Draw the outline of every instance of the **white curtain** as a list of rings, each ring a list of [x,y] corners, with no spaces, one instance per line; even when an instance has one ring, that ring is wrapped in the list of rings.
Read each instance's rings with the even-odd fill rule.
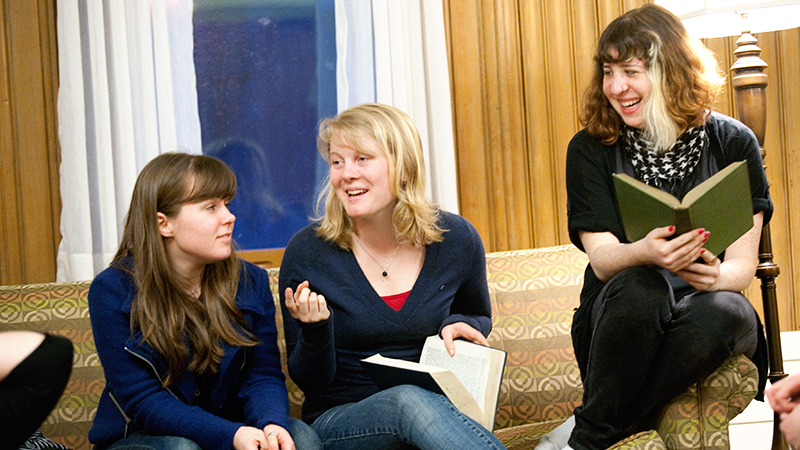
[[[202,152],[193,60],[192,0],[57,0],[57,20],[60,82],[57,105],[62,161],[60,170],[62,203],[61,224],[62,238],[58,253],[57,281],[91,279],[108,265],[118,246],[134,183],[141,168],[156,155],[168,151]]]
[[[458,203],[452,116],[442,0],[336,0],[337,80],[338,110],[342,110],[361,103],[376,102],[392,105],[408,113],[419,129],[424,146],[429,194],[433,202],[446,210],[458,213]]]

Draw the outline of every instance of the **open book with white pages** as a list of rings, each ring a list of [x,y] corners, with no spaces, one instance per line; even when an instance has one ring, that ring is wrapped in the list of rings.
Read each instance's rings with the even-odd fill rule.
[[[461,340],[455,340],[456,351],[454,356],[449,356],[442,339],[437,336],[431,336],[426,339],[419,363],[384,357],[378,354],[362,360],[362,364],[372,376],[376,384],[382,389],[404,384],[413,384],[444,395],[461,411],[489,430],[493,430],[501,382],[506,362],[506,352]]]

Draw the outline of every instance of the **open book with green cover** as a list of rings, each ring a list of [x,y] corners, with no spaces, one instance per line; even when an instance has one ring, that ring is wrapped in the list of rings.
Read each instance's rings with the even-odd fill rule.
[[[747,166],[743,160],[729,165],[692,189],[680,201],[670,194],[657,188],[648,185],[625,174],[613,174],[615,189],[625,232],[628,240],[634,242],[644,237],[655,228],[671,225],[677,226],[673,237],[698,228],[703,228],[711,234],[703,247],[714,255],[718,255],[753,226],[753,213]]]
[[[419,363],[384,357],[378,354],[362,360],[362,364],[372,377],[379,388],[384,389],[403,384],[413,384],[444,395],[462,412],[482,425],[488,430],[493,431],[501,382],[506,360],[506,352],[461,340],[455,340],[456,354],[451,357],[447,352],[442,339],[437,336],[431,336],[426,339]]]

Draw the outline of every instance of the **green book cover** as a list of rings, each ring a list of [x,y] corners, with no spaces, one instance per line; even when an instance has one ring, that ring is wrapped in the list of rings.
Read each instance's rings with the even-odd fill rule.
[[[728,166],[689,191],[681,202],[670,194],[659,189],[645,184],[625,174],[613,174],[614,184],[625,233],[629,241],[634,242],[644,237],[655,228],[672,225],[677,227],[674,237],[696,228],[703,228],[709,232],[709,238],[704,247],[714,255],[718,255],[753,226],[753,213],[747,166],[743,160]]]

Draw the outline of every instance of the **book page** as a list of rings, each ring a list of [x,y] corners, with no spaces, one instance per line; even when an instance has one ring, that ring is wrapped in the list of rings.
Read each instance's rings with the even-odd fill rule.
[[[437,342],[431,338],[427,340],[420,359],[420,364],[442,368],[449,370],[459,379],[467,390],[480,405],[484,403],[486,384],[490,367],[488,354],[484,351],[474,351],[482,349],[470,348],[469,344],[464,341],[455,341],[456,347],[456,354],[452,358],[446,351],[443,340],[437,337],[433,337]]]

